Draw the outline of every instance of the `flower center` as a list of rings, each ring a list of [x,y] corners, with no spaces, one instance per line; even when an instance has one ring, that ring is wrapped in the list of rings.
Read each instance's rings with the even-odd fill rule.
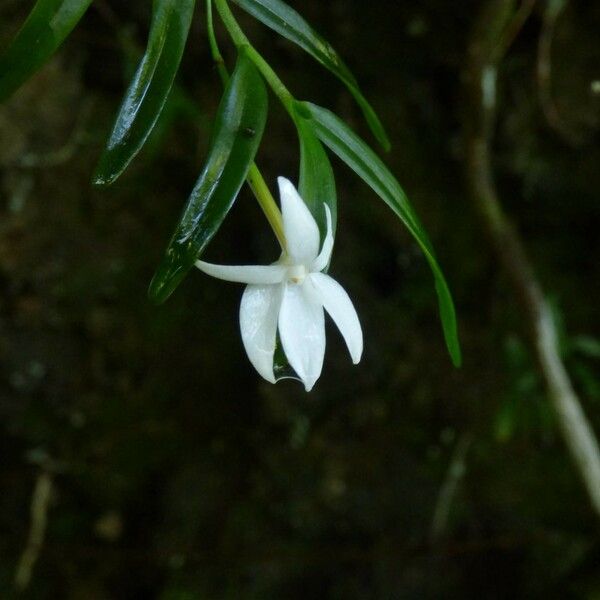
[[[287,271],[287,279],[291,282],[297,284],[302,284],[308,273],[306,267],[303,265],[295,265],[289,267]]]

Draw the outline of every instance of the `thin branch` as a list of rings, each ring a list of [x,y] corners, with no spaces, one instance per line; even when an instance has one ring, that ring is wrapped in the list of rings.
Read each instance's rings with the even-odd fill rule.
[[[542,27],[538,42],[536,74],[539,101],[544,115],[548,124],[564,141],[573,146],[581,145],[585,140],[585,136],[571,127],[562,117],[554,99],[552,89],[552,45],[555,34],[557,22],[568,4],[568,0],[547,0],[544,12]]]
[[[466,163],[468,183],[476,212],[486,232],[497,259],[511,282],[529,333],[531,347],[562,434],[574,464],[584,484],[595,512],[600,518],[600,453],[597,440],[574,389],[561,357],[556,329],[551,310],[520,237],[503,210],[495,184],[492,165],[492,145],[496,113],[498,63],[492,50],[496,45],[494,39],[489,39],[490,33],[505,30],[510,24],[497,21],[510,17],[511,0],[488,0],[470,42],[469,57],[465,82],[468,101],[464,124],[467,154]]]
[[[458,489],[466,471],[466,459],[472,440],[471,434],[463,434],[456,443],[447,471],[446,475],[440,490],[434,511],[430,531],[430,541],[433,545],[438,542],[445,536],[452,505],[456,496]]]
[[[521,5],[503,32],[499,42],[496,47],[494,59],[497,63],[501,60],[512,45],[523,27],[531,15],[538,0],[523,0]]]
[[[47,515],[52,494],[53,484],[53,477],[49,472],[43,471],[39,475],[33,492],[31,506],[31,521],[29,534],[26,546],[21,556],[15,573],[14,586],[16,590],[20,592],[24,591],[29,587],[35,565],[39,557],[44,541],[47,524]]]

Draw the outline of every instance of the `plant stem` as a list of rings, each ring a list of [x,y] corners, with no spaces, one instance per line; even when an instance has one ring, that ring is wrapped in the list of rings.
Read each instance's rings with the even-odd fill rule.
[[[510,21],[504,29],[496,46],[493,58],[496,63],[500,62],[529,18],[535,7],[537,0],[524,0]]]
[[[295,119],[294,108],[293,110],[294,98],[287,88],[272,68],[262,56],[252,45],[241,29],[229,7],[226,0],[215,0],[216,6],[220,16],[234,43],[240,52],[245,52],[259,70],[273,91],[292,118]]]
[[[437,543],[443,539],[446,532],[452,505],[455,498],[461,482],[465,475],[467,454],[473,441],[470,433],[463,433],[458,440],[456,444],[442,485],[440,490],[435,508],[430,530],[430,542]]]
[[[225,62],[219,48],[215,33],[214,27],[212,7],[212,0],[206,0],[207,26],[209,43],[212,57],[224,87],[227,83],[229,78],[229,74],[225,65]]]
[[[283,251],[286,251],[287,245],[283,228],[283,221],[281,213],[273,197],[265,180],[256,164],[252,163],[247,176],[247,182],[256,198],[272,229]],[[208,37],[212,56],[217,68],[224,87],[230,78],[217,42],[214,28],[212,12],[212,0],[206,0]],[[235,27],[235,36],[230,32],[237,46],[237,40],[246,40],[246,46],[248,41],[234,19]]]
[[[279,242],[284,253],[287,249],[287,244],[283,227],[283,220],[280,210],[275,201],[262,174],[255,163],[253,163],[248,173],[247,181]]]
[[[53,488],[53,476],[49,473],[44,471],[39,474],[33,493],[30,509],[30,516],[31,522],[26,547],[21,556],[15,574],[14,585],[17,592],[24,592],[28,587],[31,581],[35,565],[39,558],[46,534],[48,514]]]
[[[237,47],[251,45],[248,39],[237,22],[226,1],[227,0],[214,0],[220,16],[234,43]]]
[[[257,50],[249,44],[245,49],[248,56],[259,70],[273,91],[289,114],[294,120],[295,116],[293,107],[295,100],[293,96],[272,68]]]

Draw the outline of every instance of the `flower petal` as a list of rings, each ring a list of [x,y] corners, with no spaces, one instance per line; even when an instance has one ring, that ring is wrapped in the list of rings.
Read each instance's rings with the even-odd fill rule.
[[[330,262],[333,249],[334,242],[331,211],[328,205],[324,204],[326,214],[327,226],[327,233],[320,253],[311,266],[311,272],[319,272],[324,270]]]
[[[279,177],[278,181],[280,192],[283,222],[284,231],[287,243],[287,252],[294,264],[303,264],[310,265],[318,255],[320,238],[318,226],[309,210],[292,183],[283,177]]]
[[[284,285],[250,285],[245,288],[240,307],[240,327],[243,344],[251,363],[263,378],[272,383],[276,383],[273,368],[277,326]]]
[[[285,276],[286,268],[281,265],[276,264],[264,266],[241,266],[219,265],[197,260],[195,264],[198,269],[213,277],[227,281],[234,282],[258,285],[274,284],[282,282]]]
[[[282,345],[290,364],[304,383],[307,392],[311,390],[321,373],[324,359],[325,347],[324,311],[315,294],[308,277],[302,285],[287,283],[285,287],[279,317],[279,328]]]
[[[344,289],[330,276],[320,273],[312,273],[309,277],[325,309],[333,319],[343,336],[354,364],[360,362],[363,350],[363,335],[358,316],[352,302]]]

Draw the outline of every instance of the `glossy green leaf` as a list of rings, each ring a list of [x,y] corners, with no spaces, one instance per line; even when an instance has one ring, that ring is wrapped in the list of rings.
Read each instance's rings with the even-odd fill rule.
[[[154,0],[152,23],[147,48],[122,103],[105,151],[101,157],[93,179],[95,185],[109,185],[120,175],[143,146],[157,122],[168,96],[180,64],[185,47],[194,11],[195,0]]]
[[[300,145],[300,162],[299,191],[301,196],[311,212],[319,227],[322,241],[327,233],[327,225],[324,204],[330,207],[334,236],[336,231],[337,221],[337,197],[335,180],[333,170],[326,152],[315,132],[313,122],[300,115],[296,115],[294,120],[297,128]]]
[[[151,299],[162,303],[172,293],[204,250],[221,225],[237,196],[257,152],[264,130],[268,109],[267,92],[262,78],[250,60],[242,53],[239,57],[233,74],[225,90],[218,112],[207,159],[162,261],[151,283],[149,293]]]
[[[399,183],[382,161],[361,138],[356,135],[345,123],[330,111],[310,103],[298,103],[297,110],[313,120],[316,132],[321,141],[365,181],[388,205],[406,226],[423,251],[433,273],[439,301],[441,319],[449,352],[455,365],[461,365],[461,352],[458,338],[456,314],[451,294],[443,274],[435,256],[433,248],[425,232]]]
[[[0,58],[0,103],[9,97],[50,58],[70,33],[91,4],[91,0],[38,0],[15,38]]]
[[[344,83],[360,107],[374,135],[385,150],[389,150],[390,142],[384,127],[376,113],[362,93],[355,78],[338,54],[328,42],[317,33],[301,15],[281,0],[233,0],[236,4],[267,26],[299,46],[330,71]]]

